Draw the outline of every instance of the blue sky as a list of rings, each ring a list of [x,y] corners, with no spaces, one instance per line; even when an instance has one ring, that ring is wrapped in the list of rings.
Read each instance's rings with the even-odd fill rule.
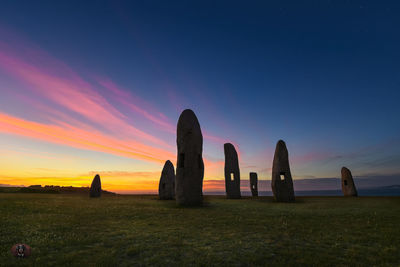
[[[4,1],[0,10],[0,28],[4,34],[0,39],[6,47],[12,47],[16,56],[48,70],[54,66],[56,75],[63,71],[53,61],[61,62],[84,80],[92,84],[100,77],[105,77],[133,96],[147,111],[159,114],[175,127],[180,112],[186,108],[194,109],[204,132],[221,140],[234,143],[240,152],[242,175],[246,178],[249,171],[257,171],[262,178],[269,179],[275,143],[280,139],[286,140],[295,178],[330,177],[338,176],[343,165],[347,166],[357,175],[399,173],[400,153],[399,97],[400,79],[400,3],[392,1],[186,1]],[[11,97],[16,90],[30,91],[32,85],[22,85],[23,81],[12,76],[6,66],[0,73],[2,98],[0,112],[38,122],[45,122],[42,110],[31,114],[22,111],[18,98]],[[129,117],[126,121],[173,147],[176,143],[174,134],[157,130],[147,121],[109,99],[102,89],[94,88],[115,108]],[[124,165],[127,160],[117,157],[112,160],[116,165],[102,165],[100,171],[121,171],[125,166],[132,171],[161,170],[162,164],[146,167],[141,162]],[[43,151],[54,145],[8,132],[2,134],[3,146],[6,142],[14,150],[23,143],[43,142],[39,147]],[[204,154],[211,162],[223,161],[223,143],[205,139]],[[46,60],[32,52],[24,55],[18,51],[28,48],[46,53]],[[220,167],[209,173],[209,179],[222,179],[223,174]],[[78,153],[64,147],[50,150],[70,155]],[[91,169],[80,168],[83,173],[99,170],[95,163]],[[88,156],[95,162],[99,154]],[[175,153],[174,148],[167,148],[171,153]],[[10,49],[6,48],[3,53],[9,54]]]

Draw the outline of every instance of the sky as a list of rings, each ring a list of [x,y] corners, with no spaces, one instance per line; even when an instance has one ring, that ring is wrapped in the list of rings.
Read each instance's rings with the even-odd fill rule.
[[[400,96],[400,4],[396,1],[128,1],[14,1],[4,0],[0,9],[0,185],[58,185],[89,186],[95,174],[100,173],[103,189],[123,193],[157,192],[161,169],[167,159],[176,164],[176,125],[181,112],[189,107],[197,115],[204,136],[203,155],[205,163],[204,190],[224,190],[224,160],[223,143],[233,143],[238,152],[242,179],[247,180],[250,172],[257,172],[260,180],[270,180],[273,155],[277,141],[282,138],[287,144],[293,180],[340,177],[341,166],[347,166],[356,177],[400,175],[400,107],[398,103]]]

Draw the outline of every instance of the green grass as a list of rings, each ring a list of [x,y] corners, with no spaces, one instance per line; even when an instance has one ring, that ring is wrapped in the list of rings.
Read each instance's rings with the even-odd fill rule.
[[[341,266],[400,265],[400,197],[361,197],[355,198],[333,197],[298,197],[296,203],[276,203],[269,196],[256,199],[228,200],[222,197],[206,197],[205,207],[191,208],[177,207],[174,201],[159,201],[156,196],[109,196],[98,199],[91,199],[82,195],[19,194],[0,194],[0,265],[49,265],[56,266],[65,265],[84,266],[181,265],[227,265],[231,266],[248,265],[337,265]],[[13,244],[21,242],[32,246],[32,257],[24,259],[17,259],[12,256],[9,250]]]

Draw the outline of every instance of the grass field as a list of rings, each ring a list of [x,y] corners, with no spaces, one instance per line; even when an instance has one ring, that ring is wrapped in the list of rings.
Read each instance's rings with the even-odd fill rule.
[[[298,198],[296,203],[276,203],[269,197],[254,199],[228,200],[223,197],[206,197],[205,207],[193,208],[177,207],[174,201],[159,201],[156,196],[109,196],[98,199],[90,199],[86,196],[80,195],[20,194],[0,193],[0,265],[37,265],[111,266],[154,265],[227,265],[231,266],[248,265],[388,265],[400,265],[400,197],[361,197],[355,198],[333,197],[306,197]],[[9,252],[12,245],[19,242],[26,243],[32,247],[32,254],[30,258],[16,260]]]

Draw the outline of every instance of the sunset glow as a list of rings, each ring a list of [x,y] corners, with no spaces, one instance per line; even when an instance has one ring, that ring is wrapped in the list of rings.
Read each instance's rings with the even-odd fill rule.
[[[332,56],[330,52],[343,43],[347,44],[355,33],[340,29],[344,35],[332,43],[329,32],[311,23],[322,37],[310,43],[295,42],[272,27],[275,23],[265,21],[264,26],[253,32],[253,24],[224,25],[217,16],[210,25],[165,22],[158,19],[150,22],[140,16],[124,16],[121,9],[106,10],[110,20],[93,20],[100,32],[86,32],[87,20],[73,20],[68,16],[56,20],[57,28],[46,23],[33,29],[21,16],[7,18],[15,23],[5,23],[0,17],[0,184],[7,186],[40,184],[44,185],[89,186],[94,175],[99,173],[105,190],[128,193],[156,193],[161,172],[166,159],[177,165],[176,129],[179,116],[184,109],[191,108],[199,119],[203,136],[203,157],[205,165],[204,191],[224,191],[224,142],[232,143],[237,150],[242,181],[248,181],[250,172],[257,172],[260,180],[269,181],[276,142],[282,138],[287,144],[294,180],[339,177],[341,166],[348,166],[358,177],[392,175],[398,174],[399,144],[398,106],[394,101],[398,99],[397,80],[390,83],[388,77],[397,77],[393,69],[380,61],[363,64],[363,69],[355,63],[364,61],[366,52],[358,51],[353,47],[363,47],[364,41]],[[375,58],[396,62],[382,50]],[[303,28],[295,28],[293,38],[304,35]],[[379,47],[380,43],[358,32],[374,46]],[[153,25],[151,31],[143,25]],[[260,190],[271,190],[267,185]],[[264,34],[269,28],[271,35]],[[218,38],[223,33],[226,38]],[[273,43],[281,38],[281,43]]]
[[[38,171],[23,174],[23,166],[10,170],[4,165],[0,178],[0,183],[12,185],[28,185],[33,184],[71,186],[88,186],[95,173],[101,173],[104,189],[120,192],[155,192],[158,187],[158,181],[163,163],[167,160],[176,161],[176,155],[174,143],[168,143],[162,139],[166,135],[173,136],[175,132],[175,127],[166,116],[138,98],[123,90],[110,80],[106,78],[96,78],[95,86],[85,81],[76,73],[64,64],[48,56],[45,52],[19,46],[20,50],[16,50],[4,42],[0,42],[0,67],[5,73],[21,86],[15,91],[10,87],[5,86],[1,87],[2,93],[14,98],[24,105],[29,105],[31,110],[22,117],[0,112],[0,133],[15,136],[26,138],[32,142],[40,141],[74,148],[106,153],[112,155],[153,163],[152,171],[138,172],[91,170],[87,170],[86,174],[57,171],[49,176],[49,173]],[[165,134],[162,138],[133,126],[137,124],[129,119],[129,115],[138,116],[142,121],[147,119],[157,131]],[[206,173],[220,178],[223,161],[210,161],[205,158]],[[223,144],[224,139],[205,133],[205,138],[217,143]],[[105,98],[102,94],[107,96],[124,109],[124,114]],[[24,54],[36,60],[31,63],[20,57]],[[24,158],[29,161],[31,157],[38,158],[35,154],[25,153]],[[41,158],[44,164],[50,157]],[[9,106],[6,110],[13,112],[13,107]],[[2,161],[10,161],[12,157]],[[63,165],[60,161],[57,165]]]

